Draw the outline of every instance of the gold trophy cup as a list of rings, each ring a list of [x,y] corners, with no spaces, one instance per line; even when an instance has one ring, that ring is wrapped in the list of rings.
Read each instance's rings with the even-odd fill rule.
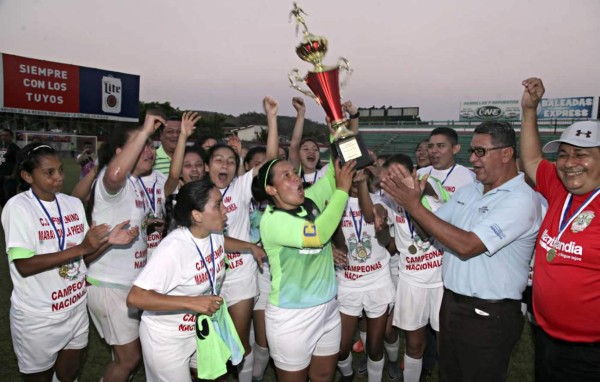
[[[335,158],[340,158],[341,164],[354,159],[358,169],[371,165],[373,161],[361,136],[351,131],[346,127],[347,123],[342,110],[341,101],[341,92],[353,71],[350,66],[348,60],[340,57],[337,67],[330,67],[323,65],[322,60],[327,52],[328,44],[327,38],[309,33],[303,18],[304,11],[294,3],[294,9],[290,12],[296,21],[297,29],[302,25],[304,38],[296,48],[296,53],[302,60],[313,64],[313,68],[303,77],[298,69],[292,70],[288,76],[293,88],[310,97],[320,104],[331,121],[332,127],[335,131],[334,140],[331,146]],[[298,82],[304,82],[310,90],[301,89]],[[340,82],[340,70],[345,70],[346,77]]]

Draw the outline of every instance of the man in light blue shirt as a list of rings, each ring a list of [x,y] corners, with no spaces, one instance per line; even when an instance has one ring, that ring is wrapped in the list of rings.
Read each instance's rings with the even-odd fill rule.
[[[383,188],[396,202],[405,207],[418,224],[444,245],[443,278],[445,289],[440,315],[440,381],[505,381],[511,352],[522,332],[523,318],[520,308],[520,301],[527,282],[529,263],[542,217],[541,205],[534,191],[525,183],[523,174],[517,173],[515,132],[508,123],[484,122],[475,129],[470,148],[470,159],[477,181],[458,190],[449,201],[434,214],[421,206],[419,186],[411,188],[405,184],[417,184],[417,178],[405,179],[410,176],[399,169],[392,171],[394,175],[382,181]]]

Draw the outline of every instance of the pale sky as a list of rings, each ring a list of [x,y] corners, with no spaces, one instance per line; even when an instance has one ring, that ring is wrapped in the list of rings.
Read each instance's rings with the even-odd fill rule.
[[[324,63],[334,65],[340,55],[346,57],[355,69],[343,96],[361,107],[389,105],[400,107],[418,106],[423,120],[458,120],[459,102],[469,100],[521,99],[521,80],[531,76],[542,77],[549,97],[600,96],[600,0],[567,1],[563,0],[386,0],[372,1],[340,0],[303,0],[298,3],[308,14],[305,19],[310,32],[328,37],[330,49]],[[204,1],[198,0],[0,0],[0,52],[34,58],[141,75],[140,99],[144,101],[170,101],[174,106],[234,114],[262,110],[261,101],[264,95],[272,95],[280,101],[280,115],[294,115],[290,98],[301,94],[289,87],[287,75],[294,67],[305,73],[311,67],[295,55],[294,48],[301,39],[288,17],[293,1],[239,0]],[[307,98],[308,118],[322,121],[325,113],[311,100]]]

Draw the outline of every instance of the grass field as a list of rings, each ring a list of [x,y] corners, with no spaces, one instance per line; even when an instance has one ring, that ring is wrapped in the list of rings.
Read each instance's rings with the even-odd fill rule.
[[[0,263],[0,320],[5,324],[0,326],[0,376],[0,382],[21,380],[12,346],[10,335],[9,319],[10,297],[12,286],[9,273],[7,258],[5,254],[3,259]],[[105,366],[109,361],[111,356],[109,348],[99,337],[93,325],[90,322],[90,330],[89,341],[82,370],[82,374],[79,380],[83,382],[92,381],[99,381]],[[533,381],[533,346],[529,326],[525,325],[523,334],[513,353],[509,370],[508,381],[519,381],[528,382]],[[63,192],[70,193],[79,176],[79,169],[72,158],[64,158],[63,162],[65,169],[65,186]],[[145,381],[143,367],[136,374],[134,381]],[[270,367],[264,381],[275,381],[273,372]],[[5,251],[3,231],[0,237],[0,248]],[[434,374],[428,381],[438,382],[438,377]],[[368,380],[358,376],[355,380],[360,382]],[[359,357],[355,355],[355,364]],[[383,378],[387,382],[387,377]]]

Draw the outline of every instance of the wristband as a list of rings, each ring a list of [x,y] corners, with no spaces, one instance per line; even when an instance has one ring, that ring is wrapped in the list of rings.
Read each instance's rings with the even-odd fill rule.
[[[348,117],[351,119],[358,119],[360,116],[360,112],[358,111],[354,114],[352,114]]]

